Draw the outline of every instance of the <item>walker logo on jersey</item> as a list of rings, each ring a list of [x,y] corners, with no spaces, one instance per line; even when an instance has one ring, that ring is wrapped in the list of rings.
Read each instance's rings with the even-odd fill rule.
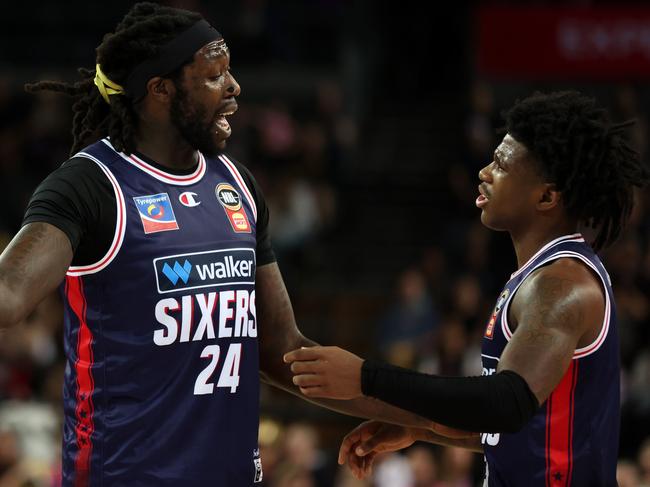
[[[137,196],[133,198],[143,225],[145,234],[179,229],[173,210],[170,199],[167,193],[160,193],[155,195]]]
[[[202,203],[197,199],[197,194],[193,192],[184,192],[179,195],[179,200],[184,206],[189,207],[196,207]]]
[[[158,258],[153,261],[156,274],[157,289],[160,294],[182,290],[223,286],[238,284],[254,284],[256,267],[255,260],[255,250],[247,248],[228,249],[186,254]]]
[[[224,208],[233,229],[236,233],[251,233],[251,228],[244,210],[241,203],[241,197],[234,187],[226,183],[219,183],[215,189],[215,194]]]
[[[503,291],[498,300],[492,315],[486,328],[485,334],[485,338],[493,339],[494,329],[496,322],[497,316],[499,312],[502,308],[506,301],[509,295],[509,288]]]
[[[166,261],[162,268],[162,273],[171,281],[172,285],[176,285],[180,278],[181,281],[187,285],[192,267],[189,261],[185,260],[182,266],[180,265],[178,261],[174,261],[173,267]]]

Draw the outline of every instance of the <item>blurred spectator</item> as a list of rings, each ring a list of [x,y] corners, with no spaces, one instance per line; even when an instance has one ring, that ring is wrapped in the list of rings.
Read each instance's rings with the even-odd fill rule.
[[[643,442],[639,450],[638,457],[638,462],[640,469],[641,484],[645,487],[646,486],[650,486],[650,437],[647,437]]]
[[[476,80],[471,84],[469,96],[469,111],[465,120],[465,152],[466,166],[472,176],[490,161],[496,144],[496,130],[498,126],[498,115],[495,111],[493,90],[490,84],[480,80]]]
[[[406,456],[412,472],[413,478],[412,487],[438,487],[437,481],[439,477],[438,464],[432,448],[428,445],[424,444],[416,444],[408,449]]]
[[[480,361],[480,349],[469,345],[469,336],[462,321],[455,315],[447,315],[442,321],[435,341],[436,345],[433,353],[423,355],[419,370],[423,372],[448,376],[459,376],[480,375],[481,368]]]
[[[395,297],[393,302],[380,320],[377,332],[377,338],[380,352],[389,362],[406,367],[412,367],[421,352],[421,348],[425,342],[430,341],[437,327],[439,319],[427,287],[425,277],[419,269],[409,268],[400,275],[396,284]]]
[[[320,449],[318,431],[312,426],[305,423],[292,423],[286,427],[284,438],[284,445],[285,455],[281,464],[278,468],[278,475],[284,478],[282,485],[288,487],[300,487],[309,485],[315,487],[327,487],[332,485],[335,474],[335,466],[325,453]]]
[[[270,418],[262,417],[260,420],[258,440],[263,470],[263,478],[260,487],[265,487],[271,485],[271,481],[276,477],[276,473],[284,455],[283,449],[284,433],[284,428],[280,422]]]
[[[360,480],[355,477],[354,476],[349,468],[345,465],[338,470],[334,487],[370,487],[372,480],[372,475],[366,479]]]
[[[639,469],[637,465],[631,461],[627,460],[620,460],[617,465],[617,471],[616,476],[618,487],[641,487]]]
[[[414,482],[414,474],[408,459],[400,452],[392,453],[378,455],[375,459],[373,467],[374,479],[374,487],[412,487]]]
[[[11,431],[0,431],[0,487],[26,487],[36,485],[29,476],[24,465],[21,460],[21,455],[16,434]]]
[[[441,469],[441,482],[435,487],[471,487],[473,482],[472,470],[476,454],[465,449],[453,447],[442,448]]]

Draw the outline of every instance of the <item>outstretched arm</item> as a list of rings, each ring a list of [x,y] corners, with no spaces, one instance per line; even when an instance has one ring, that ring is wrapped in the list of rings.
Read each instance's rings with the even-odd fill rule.
[[[297,328],[291,303],[279,269],[276,263],[258,267],[256,281],[256,304],[259,324],[258,329],[260,345],[260,364],[262,377],[265,382],[285,390],[304,399],[298,388],[293,382],[293,375],[289,365],[283,361],[284,354],[297,348],[316,346],[314,342],[304,337]],[[467,433],[442,427],[415,414],[407,412],[376,399],[366,397],[348,401],[309,398],[310,402],[317,404],[338,412],[363,418],[370,418],[398,424],[436,430],[443,434],[465,436]]]
[[[524,426],[559,383],[567,369],[574,352],[580,343],[590,343],[598,332],[603,320],[604,300],[600,284],[587,268],[576,260],[561,259],[540,269],[527,279],[513,299],[510,318],[518,326],[501,358],[496,375],[481,377],[443,377],[424,374],[362,359],[337,347],[317,347],[292,351],[286,357],[292,364],[296,383],[301,386],[301,392],[309,397],[354,398],[361,395],[372,396],[445,425],[466,430],[489,432],[516,432]]]
[[[46,295],[53,291],[62,280],[72,260],[73,253],[70,241],[66,234],[51,224],[38,222],[25,225],[12,240],[0,256],[0,328],[6,328],[24,319]]]

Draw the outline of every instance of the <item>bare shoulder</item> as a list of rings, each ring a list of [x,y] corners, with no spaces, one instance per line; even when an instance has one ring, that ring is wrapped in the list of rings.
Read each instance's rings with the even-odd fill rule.
[[[521,319],[535,317],[544,321],[545,327],[561,326],[565,331],[577,333],[587,341],[602,322],[605,305],[604,289],[599,277],[586,265],[577,259],[561,258],[534,271],[524,282],[513,299],[511,311],[513,322],[518,323]]]
[[[523,297],[530,297],[534,295],[549,296],[558,298],[573,297],[592,305],[603,302],[603,286],[596,274],[581,261],[571,258],[560,258],[536,270],[525,280],[517,294]]]
[[[543,403],[560,381],[567,369],[576,349],[593,342],[602,325],[605,307],[603,289],[598,277],[584,264],[576,260],[562,258],[534,271],[523,283],[513,298],[509,314],[509,322],[517,324],[512,337],[504,350],[499,365],[499,370],[512,370],[518,373],[526,380],[539,402]]]

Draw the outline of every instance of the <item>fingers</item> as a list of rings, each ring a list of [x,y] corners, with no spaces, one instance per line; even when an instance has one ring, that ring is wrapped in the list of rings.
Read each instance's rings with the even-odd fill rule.
[[[360,456],[364,456],[372,452],[377,453],[387,450],[384,444],[386,438],[380,433],[373,435],[366,439],[359,442],[356,446],[355,450],[355,454]]]
[[[343,439],[340,446],[338,460],[339,464],[343,465],[348,455],[363,440],[375,434],[377,430],[381,427],[381,423],[374,421],[367,421],[360,424],[346,435]]]
[[[298,361],[291,363],[290,369],[294,374],[311,373],[317,372],[321,370],[322,362],[318,360],[314,360],[310,361]]]
[[[317,346],[313,347],[304,347],[292,351],[287,353],[283,357],[284,363],[291,363],[297,361],[310,361],[318,359],[320,355],[320,351],[324,347]]]
[[[315,386],[311,387],[300,387],[300,392],[304,395],[308,397],[315,398],[325,398],[329,397],[326,392],[322,386]]]
[[[376,451],[371,453],[363,457],[364,461],[363,466],[363,476],[360,478],[363,479],[371,475],[372,473],[372,467],[374,460],[377,455]]]
[[[322,377],[316,374],[302,374],[293,376],[293,383],[298,386],[302,388],[303,387],[307,388],[308,387],[323,386],[323,381]]]
[[[372,467],[374,459],[376,455],[374,452],[366,456],[360,457],[352,453],[348,455],[347,460],[348,467],[357,479],[362,480],[367,477],[372,473]]]
[[[342,441],[339,451],[338,457],[338,461],[339,465],[343,465],[348,457],[348,456],[354,449],[357,443],[361,440],[361,435],[358,427],[356,429],[347,434]]]

